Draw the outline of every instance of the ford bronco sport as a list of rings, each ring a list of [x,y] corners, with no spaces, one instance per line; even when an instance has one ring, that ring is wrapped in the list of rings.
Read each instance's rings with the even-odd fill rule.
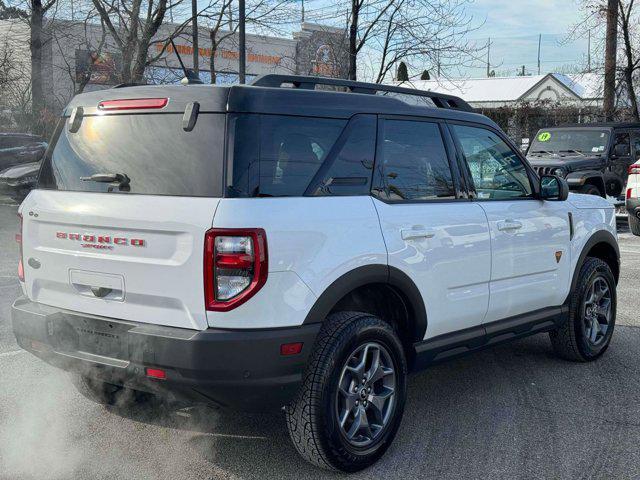
[[[77,388],[91,399],[108,405],[142,391],[177,400],[245,410],[285,409],[290,438],[302,456],[319,467],[353,472],[371,465],[387,450],[399,428],[405,405],[408,372],[463,354],[536,333],[548,332],[555,352],[563,358],[584,362],[598,358],[608,348],[615,325],[619,255],[613,209],[602,197],[570,194],[563,178],[537,174],[497,126],[458,98],[420,91],[332,79],[269,75],[258,79],[250,86],[140,86],[80,94],[67,106],[42,165],[38,185],[21,204],[21,254],[19,273],[24,294],[12,307],[13,328],[19,345],[48,363],[73,372]]]

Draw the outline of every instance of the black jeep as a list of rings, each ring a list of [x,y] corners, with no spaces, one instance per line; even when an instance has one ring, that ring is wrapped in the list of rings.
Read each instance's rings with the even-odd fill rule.
[[[623,194],[627,181],[629,166],[640,159],[640,123],[602,123],[598,124],[583,124],[549,128],[539,130],[529,148],[527,158],[538,174],[552,174],[566,178],[571,190],[582,193],[613,197],[617,199]]]

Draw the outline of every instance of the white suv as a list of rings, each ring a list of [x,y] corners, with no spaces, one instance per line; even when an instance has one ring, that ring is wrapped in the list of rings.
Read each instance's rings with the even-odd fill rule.
[[[19,209],[22,218],[20,275],[24,293],[12,308],[14,333],[21,346],[46,361],[75,373],[76,385],[88,398],[110,404],[152,393],[175,400],[207,403],[249,411],[284,407],[291,437],[300,455],[320,467],[354,472],[375,462],[390,445],[400,425],[406,398],[407,372],[469,352],[536,333],[549,332],[554,350],[562,357],[578,361],[593,361],[607,349],[614,330],[619,257],[613,208],[601,197],[569,194],[565,181],[553,176],[538,177],[521,154],[492,121],[473,112],[463,100],[433,93],[338,80],[270,75],[259,79],[251,86],[134,86],[78,95],[66,109],[43,163],[38,184]]]

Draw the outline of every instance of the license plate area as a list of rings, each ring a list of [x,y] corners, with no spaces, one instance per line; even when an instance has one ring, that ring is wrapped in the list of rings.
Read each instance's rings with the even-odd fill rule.
[[[128,324],[99,319],[62,314],[50,319],[47,327],[51,345],[58,351],[71,354],[78,352],[124,360],[128,358],[128,331],[132,327]]]

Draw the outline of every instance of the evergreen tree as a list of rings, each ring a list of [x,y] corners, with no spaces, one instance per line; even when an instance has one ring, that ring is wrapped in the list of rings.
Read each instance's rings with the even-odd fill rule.
[[[409,80],[408,71],[407,67],[405,63],[401,61],[398,67],[397,72],[397,80],[401,82],[407,81]]]

